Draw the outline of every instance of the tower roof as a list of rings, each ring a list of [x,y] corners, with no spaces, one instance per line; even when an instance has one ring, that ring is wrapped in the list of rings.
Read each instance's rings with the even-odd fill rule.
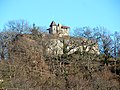
[[[55,26],[56,26],[56,24],[53,20],[50,25],[50,27]]]

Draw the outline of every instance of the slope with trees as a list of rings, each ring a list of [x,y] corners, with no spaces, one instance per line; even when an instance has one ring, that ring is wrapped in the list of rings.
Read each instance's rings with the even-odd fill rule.
[[[48,37],[44,38],[44,34],[34,23],[33,27],[27,25],[26,23],[17,21],[17,23],[13,21],[8,25],[8,26],[4,32],[0,32],[0,68],[0,88],[12,88],[37,90],[119,90],[120,88],[119,83],[120,85],[120,73],[119,75],[120,70],[119,63],[120,49],[119,45],[120,41],[119,37],[119,33],[115,33],[114,35],[109,34],[105,28],[101,27],[90,28],[90,27],[77,28],[75,31],[76,31],[74,38],[71,38],[71,41],[74,41],[75,38],[79,38],[82,37],[87,38],[87,40],[93,40],[98,43],[101,54],[99,55],[94,54],[86,52],[80,53],[82,52],[78,50],[77,52],[67,55],[67,45],[68,44],[64,43],[64,52],[63,54],[58,56],[54,55],[50,55],[46,54],[45,50],[48,45],[47,41],[51,38],[48,34]],[[73,42],[77,44],[79,43],[77,42]],[[65,42],[64,39],[63,42]]]

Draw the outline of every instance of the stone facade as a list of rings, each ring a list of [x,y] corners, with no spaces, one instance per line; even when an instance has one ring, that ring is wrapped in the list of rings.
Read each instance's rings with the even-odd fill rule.
[[[86,41],[82,39],[78,39],[74,38],[74,40],[70,38],[68,39],[64,39],[58,38],[54,39],[56,38],[52,39],[48,39],[50,40],[46,43],[48,43],[47,46],[48,44],[47,49],[47,54],[51,55],[49,54],[56,55],[61,55],[65,53],[63,51],[64,45],[68,45],[66,47],[67,53],[68,55],[74,53],[78,51],[82,53],[85,52],[89,52],[90,53],[99,55],[100,54],[97,42],[91,40],[87,40],[86,38]]]
[[[55,55],[59,55],[63,54],[63,42],[62,44],[61,40],[57,39],[51,39],[48,41],[49,45],[48,43],[47,53],[50,54]]]
[[[70,39],[69,42],[68,47],[67,45],[68,52],[69,50],[68,54],[71,54],[77,51],[80,51],[82,53],[83,52],[87,52],[95,54],[93,53],[98,54],[100,54],[97,42],[92,40],[89,40],[85,38],[72,38],[74,39]]]
[[[50,28],[46,30],[49,30],[49,34],[59,35],[58,36],[60,37],[69,36],[69,31],[70,27],[66,26],[61,25],[63,24],[59,24],[57,25],[53,20],[50,25]]]

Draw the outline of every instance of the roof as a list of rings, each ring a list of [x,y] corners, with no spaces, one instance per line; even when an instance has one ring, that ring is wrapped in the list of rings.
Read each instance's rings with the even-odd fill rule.
[[[50,29],[49,27],[47,30],[51,30],[52,25],[53,26],[59,26],[59,24],[57,25],[56,24],[53,20],[50,25]],[[61,26],[62,29],[67,29],[71,27],[65,26]]]
[[[71,28],[67,26],[62,26],[61,28],[66,29]]]
[[[51,30],[51,28],[46,29],[49,30]]]
[[[56,26],[56,24],[53,20],[50,25],[50,27],[55,26]]]

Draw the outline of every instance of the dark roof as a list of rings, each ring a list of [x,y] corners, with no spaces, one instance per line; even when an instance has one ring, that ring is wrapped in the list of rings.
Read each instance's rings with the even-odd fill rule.
[[[54,26],[59,26],[59,24],[57,25],[56,24],[53,20],[50,25],[50,27]],[[65,26],[61,26],[61,28],[66,29],[70,28],[71,27]],[[49,29],[51,28],[47,29],[47,30],[51,30]]]
[[[66,29],[71,28],[67,26],[62,26],[61,28]]]
[[[53,20],[50,25],[50,27],[55,26],[56,26],[56,24]]]
[[[50,28],[46,29],[48,30],[52,29]]]

